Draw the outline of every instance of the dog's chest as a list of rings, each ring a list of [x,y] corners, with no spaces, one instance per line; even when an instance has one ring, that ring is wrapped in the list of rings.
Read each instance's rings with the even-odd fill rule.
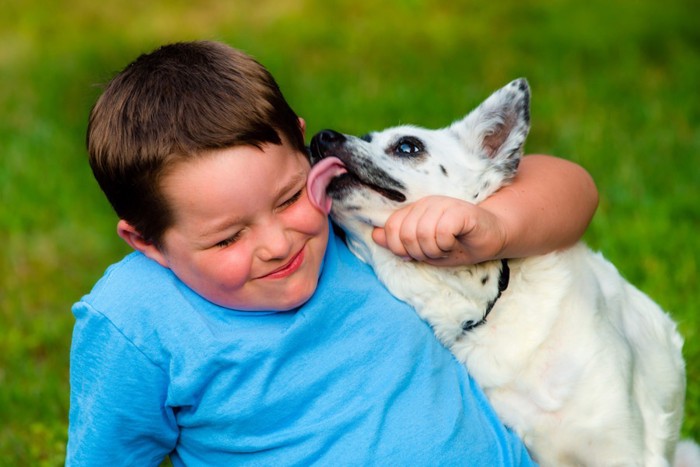
[[[380,250],[375,250],[370,261],[380,279],[395,296],[413,306],[419,315],[429,323],[442,343],[449,348],[476,324],[482,322],[499,295],[500,262],[491,262],[468,267],[440,268],[423,263],[403,260]]]

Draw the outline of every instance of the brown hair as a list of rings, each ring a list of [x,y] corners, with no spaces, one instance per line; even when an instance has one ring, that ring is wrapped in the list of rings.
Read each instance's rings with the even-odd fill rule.
[[[111,80],[91,111],[87,132],[87,146],[93,174],[118,216],[128,222],[148,241],[158,244],[163,234],[173,223],[173,214],[160,189],[160,179],[174,162],[198,156],[208,150],[244,145],[282,144],[283,139],[300,151],[305,152],[303,135],[297,116],[286,101],[273,77],[263,66],[246,54],[221,43],[198,41],[171,44],[139,57]]]

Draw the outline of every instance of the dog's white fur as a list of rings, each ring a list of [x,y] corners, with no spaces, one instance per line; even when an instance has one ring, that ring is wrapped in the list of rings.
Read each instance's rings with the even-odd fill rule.
[[[382,226],[394,209],[428,195],[445,195],[479,203],[514,177],[529,128],[529,85],[521,78],[499,90],[463,119],[439,131],[404,125],[373,133],[362,139],[333,132],[317,135],[312,142],[312,159],[334,156],[342,160],[348,172],[330,185],[329,194],[333,200],[332,216],[346,232],[351,250],[370,265],[392,293],[414,307],[432,326],[439,339],[457,356],[484,390],[501,419],[519,434],[536,460],[544,466],[666,466],[672,463],[681,425],[685,390],[685,371],[681,353],[682,341],[672,320],[651,299],[623,279],[614,266],[583,244],[547,255],[509,261],[511,282],[499,298],[498,284],[502,266],[499,260],[469,267],[441,268],[398,258],[371,240],[372,226]],[[484,318],[485,309],[495,300],[495,306],[483,324],[470,328]]]

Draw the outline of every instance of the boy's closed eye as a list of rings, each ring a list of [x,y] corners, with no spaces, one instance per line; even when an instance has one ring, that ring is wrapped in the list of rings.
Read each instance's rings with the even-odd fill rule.
[[[233,235],[216,243],[214,246],[220,248],[224,248],[236,242],[241,236],[242,231],[238,231]]]
[[[306,188],[305,185],[297,191],[290,197],[284,200],[278,207],[278,209],[283,210],[297,202],[302,196]],[[233,235],[222,240],[213,245],[218,248],[224,248],[234,243],[239,240],[242,235],[242,231],[238,231]]]
[[[304,186],[296,192],[289,198],[285,200],[279,205],[279,209],[284,209],[290,206],[300,199],[305,189],[305,186]]]

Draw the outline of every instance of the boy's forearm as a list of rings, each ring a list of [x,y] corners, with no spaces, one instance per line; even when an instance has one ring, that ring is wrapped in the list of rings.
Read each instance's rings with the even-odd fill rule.
[[[590,222],[598,204],[598,192],[592,177],[581,166],[566,160],[544,155],[531,155],[522,159],[517,177],[512,184],[503,188],[479,205],[490,211],[502,220],[506,234],[504,246],[498,257],[503,258],[514,258],[547,253],[573,244],[581,238]]]

